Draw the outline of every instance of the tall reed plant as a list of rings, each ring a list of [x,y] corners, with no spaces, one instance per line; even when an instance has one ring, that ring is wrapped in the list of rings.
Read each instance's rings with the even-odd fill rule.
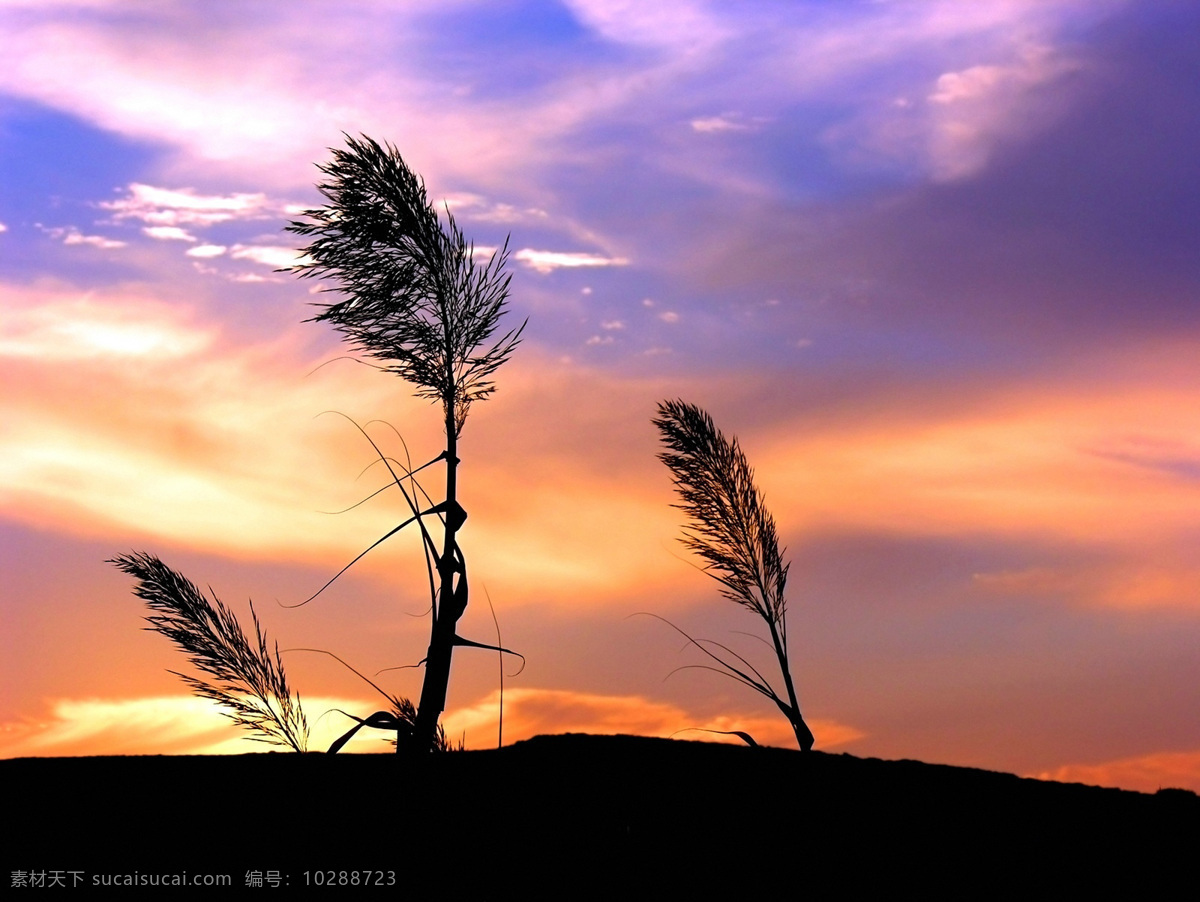
[[[374,545],[411,523],[418,525],[431,576],[431,629],[421,696],[411,734],[397,743],[398,751],[431,749],[436,745],[438,722],[444,712],[454,649],[460,646],[497,648],[461,638],[456,628],[469,603],[467,563],[458,539],[467,514],[458,497],[459,443],[472,404],[493,394],[493,375],[517,347],[524,325],[501,332],[511,276],[505,273],[507,243],[482,263],[446,208],[442,218],[430,201],[423,181],[392,146],[347,136],[347,147],[334,150],[332,162],[318,166],[326,178],[317,187],[328,202],[287,227],[289,231],[313,240],[302,249],[306,261],[291,269],[302,278],[328,279],[341,299],[323,303],[313,321],[330,323],[356,350],[414,386],[416,395],[440,405],[445,434],[445,450],[423,466],[400,473],[392,470],[393,482],[403,493],[412,516]],[[439,462],[445,467],[442,500],[426,505],[413,474]]]
[[[752,663],[723,644],[682,634],[717,666],[708,667],[737,681],[770,699],[788,720],[801,750],[810,751],[815,739],[801,713],[789,664],[785,589],[789,566],[783,559],[775,523],[755,482],[753,472],[736,438],[727,439],[706,412],[697,406],[677,400],[660,403],[654,422],[667,449],[658,456],[670,470],[681,502],[675,505],[690,518],[682,542],[705,562],[703,567],[720,585],[721,595],[753,612],[764,623],[780,670],[784,688],[783,696]]]
[[[500,332],[511,278],[505,271],[507,243],[482,263],[446,208],[443,221],[429,199],[422,179],[408,166],[393,146],[347,136],[347,147],[333,150],[333,161],[318,167],[327,178],[317,186],[328,204],[307,211],[286,230],[313,239],[301,252],[303,262],[290,269],[302,278],[329,279],[342,298],[323,303],[313,321],[329,323],[372,364],[413,384],[417,395],[439,404],[446,437],[443,451],[422,466],[402,468],[355,422],[389,472],[411,515],[338,572],[319,593],[368,552],[410,524],[417,524],[426,557],[431,599],[431,632],[419,705],[386,692],[367,679],[390,703],[390,708],[361,719],[329,749],[335,753],[363,726],[396,732],[398,753],[419,753],[451,749],[439,722],[445,707],[454,648],[467,646],[514,654],[506,649],[460,637],[456,628],[469,603],[467,564],[458,538],[467,516],[458,494],[459,442],[472,404],[490,396],[495,389],[492,377],[518,345],[524,325]],[[139,581],[135,592],[155,611],[150,626],[176,643],[213,682],[180,674],[196,694],[218,701],[234,720],[265,739],[303,751],[308,733],[304,717],[285,680],[278,648],[271,652],[252,606],[255,640],[247,639],[233,614],[214,596],[210,603],[193,584],[149,554],[136,553],[111,561]],[[415,475],[439,463],[444,466],[445,486],[441,501],[434,502]]]

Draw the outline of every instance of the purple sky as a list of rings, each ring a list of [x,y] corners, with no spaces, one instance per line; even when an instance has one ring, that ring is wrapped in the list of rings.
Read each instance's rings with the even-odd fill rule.
[[[277,3],[0,1],[0,479],[4,630],[0,755],[241,748],[165,669],[183,664],[162,638],[144,633],[128,580],[102,561],[131,548],[151,550],[243,611],[249,596],[282,646],[328,647],[367,673],[422,657],[420,549],[401,543],[373,555],[327,600],[286,611],[397,521],[387,500],[334,519],[326,515],[372,490],[369,451],[329,409],[395,423],[417,456],[439,450],[438,416],[401,382],[344,362],[313,370],[344,351],[329,329],[308,323],[311,285],[274,271],[296,259],[285,221],[318,201],[316,168],[347,131],[394,143],[479,247],[512,239],[512,320],[529,319],[526,340],[464,432],[465,551],[494,600],[506,641],[530,660],[506,696],[506,738],[564,728],[667,734],[687,726],[745,730],[786,745],[786,723],[731,681],[675,667],[698,661],[645,610],[723,640],[756,625],[688,564],[650,419],[659,400],[678,396],[706,408],[745,448],[790,551],[792,664],[820,748],[981,766],[1147,789],[1200,785],[1200,72],[1200,7],[1180,2],[701,2]],[[495,742],[496,661],[483,653],[457,658],[447,723],[476,747]],[[287,666],[314,716],[333,704],[373,711],[369,689],[327,660],[291,652]],[[493,623],[480,597],[463,629],[491,642]],[[397,670],[390,689],[412,695],[419,677]]]

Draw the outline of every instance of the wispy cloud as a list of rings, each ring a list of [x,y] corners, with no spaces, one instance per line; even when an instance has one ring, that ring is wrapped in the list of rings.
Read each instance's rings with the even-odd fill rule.
[[[125,196],[112,201],[101,202],[98,206],[112,213],[113,219],[118,221],[132,219],[148,223],[157,230],[151,237],[180,237],[185,234],[180,226],[189,225],[204,227],[236,220],[268,218],[276,213],[276,209],[262,193],[238,193],[227,195],[202,195],[191,189],[166,189],[135,182],[127,187]]]
[[[118,249],[126,246],[126,242],[97,235],[86,235],[82,233],[75,227],[46,227],[38,225],[40,229],[51,238],[62,241],[63,244],[68,246],[83,245],[104,249]]]
[[[439,28],[439,13],[456,15],[454,7],[360,5],[337,16],[291,9],[266,17],[254,12],[222,20],[220,41],[194,39],[212,25],[179,10],[141,16],[135,26],[103,7],[87,18],[55,16],[56,3],[12,19],[0,33],[0,47],[8,61],[0,82],[9,92],[85,116],[105,129],[187,150],[194,164],[257,170],[259,178],[295,180],[340,130],[388,131],[395,123],[422,122],[421,129],[408,129],[405,148],[424,173],[474,173],[473,184],[534,186],[539,173],[588,146],[588,133],[599,118],[648,116],[661,121],[694,122],[701,131],[736,129],[757,119],[697,114],[697,106],[754,110],[754,117],[794,116],[797,101],[833,99],[847,125],[848,155],[912,127],[891,114],[890,100],[905,95],[915,103],[936,92],[936,78],[989,67],[1012,70],[1022,48],[1057,48],[1063,22],[1106,15],[1110,4],[1087,16],[1076,2],[977,4],[946,3],[853,5],[840,11],[741,5],[735,11],[696,1],[661,8],[611,0],[572,0],[568,8],[590,40],[554,48],[559,53],[506,94],[479,88],[489,80],[490,53],[476,66],[465,66],[457,29]],[[718,182],[730,177],[661,148],[663,168]],[[476,212],[503,222],[536,215],[545,205],[507,201]],[[593,37],[629,49],[620,66],[592,51]],[[445,82],[428,78],[432,63],[452,58],[458,76]],[[925,155],[937,125],[925,115],[914,143]],[[296,39],[300,18],[325,38],[318,49]],[[980,102],[974,102],[972,147],[986,141]],[[1012,129],[1020,125],[1020,112],[1003,114]],[[762,174],[746,171],[736,178],[761,183]],[[862,84],[877,84],[889,94],[886,101]],[[896,64],[912,57],[927,61],[917,68]],[[518,114],[524,127],[516,134],[510,126]],[[309,75],[314,68],[325,73],[317,85]],[[391,91],[362,88],[390,84]],[[590,147],[582,161],[592,166]]]
[[[303,373],[252,348],[220,349],[214,330],[193,325],[179,308],[158,302],[114,296],[80,298],[55,292],[32,304],[5,310],[4,379],[20,389],[8,392],[0,405],[19,425],[3,433],[0,490],[11,517],[44,521],[73,510],[58,526],[84,535],[120,524],[136,530],[150,524],[157,535],[193,542],[243,543],[256,531],[262,540],[242,547],[282,547],[300,536],[274,519],[276,514],[330,538],[325,518],[313,511],[312,499],[323,495],[303,477],[280,495],[292,467],[275,456],[291,448],[307,461],[301,469],[313,468],[313,453],[327,441],[312,435],[283,438],[278,428],[323,431],[312,416],[339,404],[319,396],[341,378],[361,376],[344,368],[324,375],[323,388],[299,378]],[[267,434],[273,436],[263,470],[244,455]],[[381,379],[354,390],[360,397],[375,396],[391,387]],[[242,523],[248,533],[234,539],[233,523]],[[64,359],[79,363],[64,369]],[[345,555],[348,544],[332,556]]]
[[[560,252],[536,250],[527,248],[517,251],[513,256],[515,260],[541,273],[548,273],[560,268],[602,267],[627,265],[629,260],[619,257],[608,257],[596,254],[572,252]]]
[[[1196,607],[1196,599],[1200,597],[1200,569],[1187,560],[1185,551],[1173,542],[1152,553],[1111,553],[1108,559],[1083,563],[1071,561],[1051,566],[1035,566],[1017,570],[981,572],[974,575],[975,584],[996,596],[1012,599],[1054,599],[1077,605],[1103,605],[1135,611],[1172,607],[1184,610]]]
[[[454,216],[477,222],[508,224],[514,223],[539,222],[546,220],[549,214],[544,210],[535,207],[519,208],[511,204],[491,201],[481,195],[463,192],[449,194],[433,203],[437,209],[447,208]],[[481,252],[477,247],[476,252]]]
[[[263,752],[277,747],[247,738],[247,732],[233,724],[214,701],[190,696],[164,696],[147,698],[110,699],[100,698],[57,699],[50,704],[48,713],[40,718],[0,724],[0,757],[168,754],[241,754]],[[316,715],[337,710],[370,713],[369,704],[356,699],[301,696],[311,729],[310,750],[319,751],[325,749],[354,723],[337,715],[320,718]],[[385,751],[379,731],[361,731],[347,748],[352,751]]]
[[[97,358],[130,357],[142,359],[173,359],[197,353],[212,341],[213,330],[190,326],[181,310],[164,304],[141,299],[129,299],[121,303],[113,303],[112,299],[87,293],[54,292],[47,294],[11,289],[7,294],[9,303],[0,313],[0,356],[61,362]]]
[[[173,226],[149,226],[143,228],[143,232],[150,237],[159,240],[180,240],[194,243],[197,239],[181,227]]]
[[[317,415],[336,408],[365,422],[384,413],[401,424],[410,449],[437,447],[438,422],[421,400],[396,394],[400,384],[367,368],[340,363],[303,378],[320,361],[295,358],[308,333],[303,325],[263,346],[229,344],[169,305],[111,295],[85,300],[57,292],[32,294],[22,306],[4,311],[7,360],[0,359],[8,391],[0,402],[0,415],[15,425],[0,437],[0,489],[9,519],[84,536],[131,530],[199,548],[340,566],[362,550],[361,543],[389,531],[395,510],[386,500],[353,513],[354,529],[334,528],[318,509],[338,509],[361,499],[353,480],[372,459],[370,449],[341,419]],[[576,606],[607,603],[613,589],[632,577],[650,586],[664,579],[657,549],[632,522],[672,535],[672,513],[618,466],[609,452],[599,467],[593,457],[606,444],[600,436],[579,430],[581,446],[566,449],[544,442],[544,424],[556,411],[588,406],[600,428],[607,416],[627,417],[645,390],[636,382],[604,379],[539,359],[532,348],[512,364],[498,399],[475,415],[472,436],[493,452],[476,461],[471,526],[477,564],[521,602],[538,599]],[[539,478],[526,482],[519,507],[512,504],[512,473],[536,472]],[[563,506],[586,511],[586,516],[562,519]],[[377,438],[391,453],[393,440],[384,430]],[[491,409],[502,402],[508,413],[497,420]],[[81,365],[61,369],[63,354]]]
[[[734,113],[725,113],[720,115],[691,119],[690,125],[693,130],[699,133],[706,134],[729,132],[741,132],[750,131],[756,127],[758,123],[745,120],[741,115]]]
[[[228,254],[234,259],[243,259],[276,269],[288,268],[299,264],[307,259],[293,247],[277,245],[238,245],[232,247]]]
[[[720,42],[731,30],[704,4],[685,0],[666,6],[653,6],[630,0],[567,0],[567,5],[580,21],[607,39],[618,43],[668,48],[684,52],[698,52]]]
[[[222,245],[205,244],[190,248],[185,252],[187,256],[201,258],[209,258],[219,256],[226,252],[227,247]]]
[[[1051,392],[1016,409],[984,417],[981,409],[966,417],[903,425],[894,421],[805,439],[788,427],[767,453],[772,466],[779,466],[781,489],[810,509],[804,519],[818,518],[888,529],[921,530],[936,534],[963,529],[984,530],[999,534],[1021,532],[1122,546],[1132,542],[1147,548],[1171,535],[1180,535],[1194,527],[1200,505],[1200,485],[1187,476],[1172,476],[1097,458],[1089,451],[1114,429],[1133,427],[1164,437],[1190,438],[1197,427],[1189,391],[1147,390],[1144,395],[1107,398],[1090,393],[1067,399]]]

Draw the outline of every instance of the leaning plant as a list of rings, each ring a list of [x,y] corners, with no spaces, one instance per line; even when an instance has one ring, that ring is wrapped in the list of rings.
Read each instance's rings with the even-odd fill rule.
[[[313,240],[301,250],[307,260],[292,269],[302,278],[330,279],[343,299],[323,304],[314,321],[331,323],[344,339],[379,366],[413,384],[417,395],[440,404],[446,439],[444,451],[423,466],[397,473],[382,453],[378,454],[391,471],[392,483],[402,491],[412,516],[371,546],[379,544],[411,522],[418,524],[430,571],[432,620],[422,691],[411,734],[399,733],[398,751],[431,749],[436,744],[439,719],[444,711],[454,648],[462,645],[497,649],[459,637],[456,627],[469,602],[467,566],[457,537],[468,515],[458,499],[459,441],[472,403],[487,398],[495,389],[492,376],[517,347],[523,326],[499,333],[511,276],[504,273],[508,244],[481,263],[447,208],[444,225],[420,180],[393,147],[364,138],[347,138],[347,148],[334,150],[332,162],[319,167],[327,179],[318,187],[328,204],[304,212],[305,220],[292,222],[287,230]],[[425,505],[413,474],[439,462],[446,466],[443,500]],[[436,517],[440,542],[425,524]]]
[[[681,501],[676,506],[691,518],[682,541],[704,561],[704,569],[721,584],[721,594],[757,615],[764,622],[780,669],[786,697],[780,695],[765,676],[740,655],[720,643],[684,636],[718,665],[708,668],[728,676],[769,698],[789,721],[801,750],[810,751],[815,738],[801,715],[788,658],[785,587],[789,566],[783,560],[775,524],[754,481],[754,475],[736,438],[728,439],[716,428],[712,418],[699,407],[676,400],[660,403],[654,422],[667,449],[658,456],[670,470]]]
[[[287,746],[300,753],[306,750],[308,728],[298,694],[294,696],[287,682],[278,646],[270,646],[251,603],[254,640],[248,639],[233,613],[213,594],[211,602],[198,587],[151,554],[132,553],[108,561],[139,581],[134,591],[154,613],[147,617],[149,628],[171,640],[212,681],[170,671],[185,681],[195,694],[217,702],[229,718],[250,730],[252,739]]]

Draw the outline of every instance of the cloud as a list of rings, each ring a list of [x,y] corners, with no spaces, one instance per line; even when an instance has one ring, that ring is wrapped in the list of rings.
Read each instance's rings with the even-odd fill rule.
[[[179,226],[190,225],[205,227],[232,221],[268,218],[276,214],[276,209],[262,193],[237,193],[225,195],[201,195],[189,188],[175,190],[161,188],[134,182],[127,187],[125,196],[113,201],[100,202],[100,207],[111,212],[115,220],[136,219],[150,224],[156,231],[144,230],[153,237],[179,238],[186,234]]]
[[[226,246],[209,244],[205,244],[190,248],[185,252],[187,256],[202,258],[209,258],[219,256],[225,253],[227,249]]]
[[[1200,793],[1200,750],[1190,751],[1165,751],[1095,764],[1070,764],[1036,774],[1039,779],[1114,787],[1152,793],[1161,788],[1181,788]]]
[[[543,274],[561,268],[623,266],[628,265],[629,260],[619,257],[606,257],[601,255],[581,253],[543,251],[526,248],[518,251],[513,255],[515,260],[526,265]]]
[[[229,252],[230,256],[235,259],[245,259],[275,269],[282,269],[298,265],[309,259],[293,247],[273,245],[243,245],[239,244],[233,246]]]
[[[142,231],[150,237],[159,240],[180,240],[194,243],[197,239],[182,228],[174,226],[151,226],[149,227],[144,227]]]
[[[445,206],[455,217],[477,222],[498,223],[502,224],[545,220],[548,216],[547,211],[536,208],[520,208],[508,203],[493,202],[478,194],[460,192],[447,195],[442,198],[434,201],[434,207],[440,211]],[[492,247],[485,249],[488,256],[499,248]],[[484,248],[476,247],[474,252],[478,255],[484,253]]]
[[[1079,69],[1079,63],[1056,54],[1046,46],[1023,47],[1017,60],[1009,65],[978,65],[940,75],[927,99],[931,116],[928,150],[932,174],[936,180],[945,181],[972,176],[986,165],[995,144],[1017,133],[1024,141],[1047,127],[1066,106],[1060,103],[1052,107],[1044,89],[1049,84]]]
[[[36,295],[38,303],[27,303],[18,289],[8,293],[9,304],[0,313],[0,357],[35,359],[56,362],[101,358],[174,359],[195,354],[209,345],[213,336],[212,331],[191,326],[182,312],[167,305],[134,298],[115,305],[110,299],[90,293],[55,292],[48,295]]]
[[[167,754],[241,754],[264,751],[273,747],[248,738],[253,734],[232,723],[215,702],[189,695],[122,699],[55,699],[44,716],[0,725],[0,757]],[[783,717],[739,716],[697,717],[674,705],[635,696],[619,696],[517,687],[504,692],[504,739],[506,744],[548,733],[579,732],[608,735],[627,734],[742,744],[741,739],[702,731],[748,731],[760,744],[795,748],[795,739]],[[467,748],[494,748],[501,703],[497,690],[469,707],[448,710],[442,721],[448,735],[455,738],[465,734]],[[319,713],[336,710],[369,713],[377,704],[356,699],[304,695],[303,703],[310,730],[310,750],[324,750],[353,724],[338,714],[318,718]],[[841,747],[864,737],[862,731],[829,721],[812,722],[821,749]],[[349,744],[348,751],[384,752],[385,732],[364,729]]]
[[[1200,443],[1190,436],[1186,439],[1165,439],[1126,433],[1111,440],[1107,446],[1093,449],[1093,453],[1102,458],[1134,465],[1150,471],[1191,480],[1200,480]]]
[[[1057,381],[1042,378],[1006,389],[959,384],[940,392],[894,383],[882,394],[862,386],[825,408],[828,386],[795,378],[784,410],[768,401],[778,393],[738,394],[730,381],[689,377],[689,396],[703,398],[723,429],[740,436],[783,528],[796,536],[842,532],[1031,542],[1047,550],[1038,560],[975,566],[978,587],[998,595],[1060,598],[1073,604],[1136,607],[1195,605],[1196,573],[1186,541],[1200,526],[1200,484],[1188,462],[1200,443],[1193,389],[1199,355],[1187,344],[1147,347],[1123,360],[1107,355]],[[309,379],[301,326],[262,345],[229,343],[179,309],[146,297],[9,288],[3,313],[4,421],[11,424],[0,445],[0,487],[11,519],[88,535],[128,527],[207,549],[329,561],[359,550],[345,529],[333,530],[312,508],[345,506],[336,488],[371,460],[338,424],[311,418],[325,409],[343,409],[364,421],[385,411],[403,423],[410,446],[439,446],[435,419],[420,401],[396,402],[397,382],[348,364],[325,368]],[[679,531],[667,483],[654,462],[653,400],[678,394],[678,382],[565,365],[527,345],[505,370],[497,397],[473,412],[469,438],[489,453],[472,459],[471,526],[479,567],[511,587],[521,604],[544,597],[574,604],[615,604],[630,587],[673,584],[661,546]],[[389,530],[387,511],[363,510],[355,535]],[[1060,557],[1070,547],[1090,549],[1095,561]],[[523,473],[520,504],[513,504],[513,473]],[[1018,579],[1012,575],[1039,568],[1049,575]],[[1172,374],[1155,374],[1155,360]]]
[[[53,239],[60,240],[67,246],[82,245],[87,245],[103,249],[115,249],[125,247],[127,242],[96,235],[84,235],[76,227],[59,227],[51,228],[43,227],[39,223],[38,228]]]
[[[345,398],[374,399],[372,415],[385,407],[380,395],[392,386],[378,377],[352,390],[346,383],[340,400],[321,395],[350,374],[345,368],[306,383],[300,376],[313,365],[295,367],[286,356],[251,347],[222,348],[213,330],[196,328],[178,308],[149,300],[114,295],[82,298],[56,292],[42,296],[39,303],[6,309],[2,366],[7,391],[0,407],[13,426],[1,436],[0,493],[10,518],[55,525],[71,534],[88,535],[120,528],[232,551],[301,548],[300,533],[310,530],[339,546],[330,559],[344,556],[353,546],[331,535],[327,519],[313,510],[313,499],[328,496],[305,476],[294,482],[294,465],[314,475],[339,457],[319,435],[330,425],[312,422],[323,409],[346,408]],[[270,436],[270,452],[261,454],[263,436]]]
[[[441,447],[440,421],[424,401],[409,397],[398,381],[344,362],[303,377],[326,357],[306,357],[307,328],[299,325],[263,344],[239,344],[194,324],[184,311],[164,303],[115,293],[82,299],[69,291],[43,290],[6,309],[0,373],[9,389],[0,401],[0,417],[12,425],[0,435],[0,494],[9,520],[80,537],[129,532],[219,553],[339,567],[394,526],[395,508],[385,500],[357,510],[335,525],[319,510],[340,509],[362,498],[353,481],[372,459],[370,449],[348,424],[320,412],[338,409],[364,423],[382,414],[401,424],[410,449]],[[666,504],[646,492],[645,479],[657,475],[648,448],[611,448],[611,432],[618,422],[640,419],[646,386],[547,361],[530,345],[506,368],[497,399],[473,409],[469,441],[490,452],[472,457],[471,520],[474,565],[508,590],[511,603],[607,604],[630,579],[657,586],[665,579],[658,546],[646,540],[643,528],[672,536],[675,520]],[[547,441],[546,424],[562,416],[564,411],[574,426],[570,436]],[[404,453],[387,430],[371,427],[387,454]],[[521,481],[520,503],[514,505],[514,473],[532,474]],[[369,559],[359,572],[374,573]],[[363,479],[378,487],[373,471]]]
[[[895,85],[890,96],[862,106],[825,129],[821,138],[827,148],[847,166],[871,169],[901,168],[918,177],[946,183],[974,176],[986,168],[997,151],[1033,140],[1070,111],[1076,85],[1067,76],[1079,72],[1084,64],[1060,51],[1043,44],[1023,44],[1000,51],[1006,63],[969,65],[937,74],[924,84]]]
[[[974,583],[989,592],[1003,597],[1061,599],[1077,604],[1087,603],[1134,610],[1170,607],[1192,608],[1200,594],[1200,570],[1171,550],[1167,549],[1159,552],[1151,563],[1141,560],[1141,554],[1125,555],[1115,554],[1112,559],[1085,563],[1065,562],[1055,566],[1035,566],[1022,569],[976,573]]]
[[[651,6],[632,0],[567,0],[566,5],[581,22],[607,39],[620,43],[672,49],[679,51],[696,53],[721,41],[729,30],[701,4],[684,0],[665,6]]]
[[[296,124],[306,122],[303,98],[278,90],[292,67],[275,74],[264,50],[271,46],[252,14],[248,23],[257,40],[231,22],[196,19],[186,10],[157,10],[131,24],[108,4],[85,17],[63,14],[55,3],[18,14],[7,13],[0,46],[10,63],[0,75],[5,90],[79,115],[110,131],[171,144],[189,144],[202,158],[221,159],[278,148],[295,140]],[[310,96],[308,114],[313,112]]]
[[[441,27],[441,16],[456,16],[463,2],[412,2],[393,7],[358,3],[346,9],[268,10],[251,5],[216,17],[185,7],[155,8],[132,20],[108,5],[87,16],[65,15],[56,3],[1,13],[0,52],[8,64],[0,70],[0,88],[10,95],[71,114],[114,134],[161,147],[168,169],[237,175],[292,188],[308,183],[312,165],[341,131],[405,137],[405,151],[427,176],[469,172],[481,165],[501,186],[528,167],[540,144],[563,120],[574,121],[588,112],[550,98],[513,100],[476,88],[493,82],[484,65],[464,65],[457,28]],[[438,69],[455,72],[449,81],[431,82],[428,73]],[[524,114],[520,140],[510,127],[516,112]],[[442,67],[440,57],[456,56],[454,68]],[[319,46],[302,36],[320,32]]]
[[[1172,446],[1193,447],[1200,434],[1191,388],[1184,383],[1122,382],[1122,372],[1132,375],[1143,364],[1135,357],[1123,367],[1111,360],[1089,375],[1093,384],[1047,385],[1037,390],[1016,388],[966,410],[929,419],[845,413],[859,420],[831,430],[819,429],[802,412],[794,425],[777,424],[775,436],[755,459],[761,473],[775,467],[775,490],[799,501],[791,514],[797,524],[833,524],[934,535],[973,533],[1034,536],[1149,552],[1158,545],[1153,561],[1181,536],[1200,525],[1200,484],[1189,471],[1164,471],[1095,455],[1094,448],[1111,446],[1115,437],[1135,433]],[[1164,360],[1181,360],[1182,348],[1163,349]]]
[[[214,701],[190,696],[164,696],[145,698],[115,699],[94,698],[53,700],[45,716],[0,725],[0,757],[180,754],[245,754],[283,748],[248,738],[253,734],[232,722]],[[368,712],[369,705],[359,700],[304,695],[303,703],[310,730],[310,750],[322,751],[353,723],[336,716],[317,718],[320,713],[337,709]],[[361,731],[347,748],[351,751],[382,751],[378,731]]]
[[[738,114],[722,114],[722,115],[692,119],[690,123],[692,130],[704,134],[709,134],[727,132],[740,132],[753,130],[754,126],[746,121]]]
[[[593,134],[614,124],[627,140],[645,122],[694,122],[710,130],[791,116],[815,99],[845,120],[874,120],[879,99],[864,83],[917,98],[929,95],[937,75],[967,72],[973,66],[1009,66],[1013,45],[1056,47],[1064,23],[1097,18],[1074,3],[928,4],[863,4],[832,13],[751,4],[734,11],[696,1],[656,9],[610,0],[575,0],[568,7],[582,28],[543,34],[539,67],[523,66],[526,44],[505,35],[479,49],[456,25],[460,4],[355,5],[352,10],[263,12],[252,6],[213,19],[182,8],[157,9],[131,22],[108,7],[86,17],[65,17],[53,6],[9,16],[0,32],[0,50],[9,64],[0,74],[6,92],[81,117],[103,129],[167,148],[180,172],[204,167],[297,187],[339,130],[403,136],[405,153],[435,185],[448,179],[455,200],[478,202],[487,186],[539,200],[484,202],[470,214],[502,223],[562,212],[541,201],[545,185],[567,166],[583,168],[588,179],[608,178],[624,168]],[[702,182],[768,189],[758,155],[717,166],[656,140],[645,144],[653,173],[683,173]],[[852,128],[850,152],[889,126]],[[753,118],[697,115],[697,109],[753,109]],[[523,72],[500,90],[492,77],[497,67]],[[316,31],[324,38],[317,48],[297,36]],[[605,42],[623,45],[615,60]]]
[[[1074,38],[1077,28],[1093,27],[1120,12],[1125,3],[1083,4],[1067,2],[872,4],[845,15],[819,17],[781,29],[768,43],[777,51],[766,55],[764,64],[775,77],[778,88],[761,90],[774,100],[788,95],[799,105],[814,97],[840,105],[835,115],[824,118],[820,141],[836,165],[847,170],[872,170],[905,180],[947,182],[970,177],[986,168],[1000,151],[1037,136],[1069,112],[1083,82],[1068,77],[1086,70],[1088,45]],[[786,50],[804,62],[785,66]]]

